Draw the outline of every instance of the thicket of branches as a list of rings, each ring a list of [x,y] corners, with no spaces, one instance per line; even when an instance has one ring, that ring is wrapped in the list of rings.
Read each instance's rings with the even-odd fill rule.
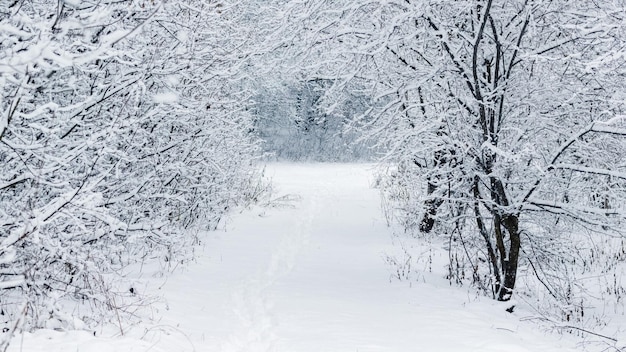
[[[269,160],[311,161],[354,161],[373,160],[377,152],[362,136],[357,130],[350,128],[350,121],[354,114],[367,108],[369,97],[356,94],[347,95],[331,109],[326,108],[326,91],[333,86],[333,80],[318,79],[301,81],[286,79],[276,82],[264,82],[257,92],[253,111],[255,133],[263,140],[262,147]]]
[[[191,228],[215,227],[224,213],[247,198],[253,176],[251,164],[258,148],[250,132],[252,120],[244,108],[249,94],[240,88],[242,65],[249,56],[246,29],[240,26],[248,12],[212,1],[42,1],[16,0],[0,5],[0,305],[3,329],[11,331],[18,327],[70,327],[99,322],[115,310],[123,310],[136,296],[121,285],[124,266],[145,260],[172,261],[194,240]],[[83,308],[64,307],[68,301]]]

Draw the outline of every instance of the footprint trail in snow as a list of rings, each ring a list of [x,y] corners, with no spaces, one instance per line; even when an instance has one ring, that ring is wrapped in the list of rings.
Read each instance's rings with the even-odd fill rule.
[[[225,352],[242,352],[246,351],[257,352],[274,351],[277,336],[274,331],[276,322],[272,312],[273,304],[267,293],[277,280],[289,274],[294,266],[299,252],[311,235],[311,230],[314,217],[317,212],[317,195],[298,205],[300,215],[293,218],[292,223],[286,226],[279,243],[273,251],[266,270],[258,273],[249,279],[245,279],[232,295],[233,310],[241,324],[241,329],[230,336],[228,340],[220,349]]]

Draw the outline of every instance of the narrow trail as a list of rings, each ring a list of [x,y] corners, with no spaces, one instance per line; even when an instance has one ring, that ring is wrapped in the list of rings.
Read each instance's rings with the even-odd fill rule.
[[[285,203],[278,202],[275,207],[255,208],[232,217],[225,233],[208,236],[204,257],[198,259],[198,265],[169,280],[164,294],[168,299],[167,324],[186,332],[196,351],[251,352],[292,351],[366,351],[370,348],[384,348],[390,335],[383,332],[388,329],[395,340],[403,338],[389,321],[394,313],[383,308],[397,306],[397,302],[382,304],[385,299],[381,288],[390,288],[389,272],[382,258],[385,248],[391,248],[389,231],[379,209],[378,191],[372,188],[371,165],[271,165],[267,173],[273,179],[276,197],[291,195],[296,201]],[[372,329],[384,333],[374,337]]]
[[[555,336],[545,335],[521,324],[519,318],[506,313],[502,307],[487,299],[482,301],[463,290],[451,290],[446,280],[408,283],[391,280],[392,274],[384,259],[385,252],[397,250],[392,243],[392,237],[381,212],[379,191],[372,188],[373,179],[371,166],[348,164],[279,164],[268,167],[268,175],[274,179],[276,196],[293,195],[300,200],[282,206],[253,209],[234,216],[223,234],[210,234],[204,256],[185,272],[171,279],[164,293],[170,309],[165,316],[170,325],[183,332],[194,347],[190,351],[247,352],[327,352],[484,351],[565,351],[569,350]],[[174,349],[168,349],[166,336],[161,335],[158,346],[167,351],[189,351],[180,338]]]
[[[488,352],[573,351],[574,341],[543,333],[520,321],[520,317],[505,312],[502,306],[492,301],[469,294],[467,290],[451,288],[439,275],[431,275],[428,280],[397,282],[384,259],[386,253],[399,250],[392,242],[391,232],[382,216],[378,190],[371,188],[373,181],[371,166],[352,164],[275,164],[268,167],[268,174],[275,181],[275,196],[293,195],[294,202],[276,202],[273,207],[255,207],[232,216],[224,231],[211,232],[204,237],[202,254],[192,263],[170,277],[160,290],[165,300],[153,307],[154,322],[141,324],[124,336],[106,340],[78,333],[75,345],[67,344],[67,338],[55,348],[50,335],[42,334],[27,339],[23,346],[42,344],[44,349],[31,348],[24,351],[50,351],[225,352],[366,352],[465,351]]]
[[[276,323],[272,310],[273,304],[268,294],[276,282],[290,273],[297,261],[298,254],[306,244],[311,235],[312,224],[318,211],[318,197],[314,195],[300,204],[301,215],[293,218],[292,223],[285,227],[288,231],[283,232],[277,245],[272,251],[266,270],[256,273],[250,278],[244,279],[232,294],[233,311],[239,320],[241,329],[230,335],[228,341],[220,347],[222,351],[274,351],[278,338],[275,332]]]

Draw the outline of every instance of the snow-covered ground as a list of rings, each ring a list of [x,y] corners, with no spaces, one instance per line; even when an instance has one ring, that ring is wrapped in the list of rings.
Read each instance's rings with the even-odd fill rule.
[[[546,334],[518,315],[505,312],[507,306],[469,293],[467,289],[451,287],[436,275],[410,283],[392,280],[393,274],[386,262],[386,254],[396,250],[391,232],[381,214],[379,192],[372,188],[371,164],[271,164],[267,173],[274,179],[274,197],[290,194],[293,201],[275,200],[272,206],[258,207],[233,215],[223,231],[206,233],[196,261],[177,271],[167,279],[154,279],[153,290],[164,298],[149,311],[153,320],[125,328],[124,335],[106,330],[97,333],[41,331],[16,337],[8,351],[77,351],[81,352],[138,351],[166,352],[181,351],[266,351],[285,352],[462,351],[571,351],[581,349],[580,340],[570,335]]]

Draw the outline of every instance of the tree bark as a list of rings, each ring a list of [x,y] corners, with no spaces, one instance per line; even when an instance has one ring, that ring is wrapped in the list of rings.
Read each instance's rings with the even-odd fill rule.
[[[430,233],[434,227],[436,214],[439,207],[444,201],[440,198],[430,198],[424,202],[425,211],[419,226],[420,231],[424,233]],[[437,189],[437,186],[430,182],[428,182],[427,191],[428,195],[432,195]]]
[[[519,229],[519,219],[518,215],[508,215],[503,218],[503,224],[509,235],[509,247],[508,256],[504,261],[503,274],[504,272],[504,281],[500,288],[498,295],[498,301],[508,301],[511,297],[516,282],[516,278],[519,259],[519,254],[521,245]]]

